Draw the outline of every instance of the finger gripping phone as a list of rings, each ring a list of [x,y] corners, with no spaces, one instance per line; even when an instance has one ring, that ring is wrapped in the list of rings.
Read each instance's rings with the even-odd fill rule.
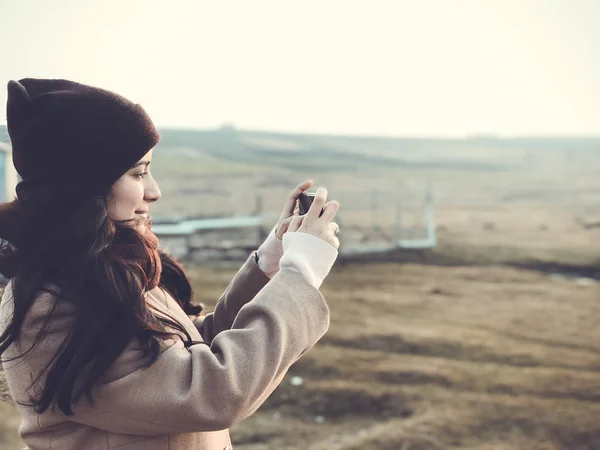
[[[302,193],[299,195],[298,202],[300,215],[303,215],[307,213],[315,198],[316,193]],[[321,208],[321,213],[320,211],[319,217],[321,217],[324,211],[324,208]]]

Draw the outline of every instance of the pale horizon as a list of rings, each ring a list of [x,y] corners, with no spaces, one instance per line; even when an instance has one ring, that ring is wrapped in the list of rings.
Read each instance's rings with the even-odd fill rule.
[[[292,5],[274,1],[236,2],[105,1],[101,5],[90,1],[60,0],[52,1],[0,2],[0,37],[5,44],[0,75],[0,104],[6,105],[6,82],[24,77],[65,78],[109,89],[142,104],[159,128],[214,129],[229,122],[241,130],[283,133],[397,137],[455,138],[468,137],[600,137],[600,3],[593,0],[445,1],[304,2]]]

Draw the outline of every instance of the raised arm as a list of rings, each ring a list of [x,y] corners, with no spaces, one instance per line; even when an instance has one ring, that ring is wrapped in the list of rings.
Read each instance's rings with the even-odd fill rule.
[[[241,307],[230,329],[222,331],[213,340],[210,346],[198,344],[186,349],[180,340],[165,341],[159,359],[150,367],[142,370],[141,352],[133,341],[113,364],[100,383],[91,391],[95,403],[90,406],[84,397],[73,405],[74,415],[67,417],[72,421],[112,432],[143,435],[156,435],[226,429],[254,412],[277,386],[292,363],[314,345],[327,330],[329,323],[329,310],[321,294],[301,273],[283,268],[251,301]],[[52,322],[47,336],[25,361],[34,376],[56,352],[65,335],[71,315],[61,301]],[[33,307],[24,328],[21,344],[25,350],[44,321],[51,303],[47,299],[45,307]]]
[[[205,342],[210,343],[221,332],[231,328],[236,317],[241,308],[253,299],[256,295],[270,280],[266,274],[260,269],[256,260],[256,252],[252,252],[250,256],[234,277],[219,300],[215,308],[214,312],[201,316],[192,321],[201,334]]]

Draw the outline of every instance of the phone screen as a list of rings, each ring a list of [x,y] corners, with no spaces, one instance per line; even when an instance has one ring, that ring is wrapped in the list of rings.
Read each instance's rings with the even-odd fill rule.
[[[315,198],[316,193],[301,193],[298,199],[299,209],[301,216],[307,213]],[[319,217],[323,214],[324,210],[322,207]]]

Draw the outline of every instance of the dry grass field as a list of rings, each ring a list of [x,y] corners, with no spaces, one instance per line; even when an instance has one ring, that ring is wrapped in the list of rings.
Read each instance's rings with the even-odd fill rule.
[[[332,325],[324,339],[290,370],[289,375],[258,413],[231,430],[236,448],[248,450],[285,449],[518,449],[560,450],[600,448],[600,429],[596,420],[600,411],[600,307],[598,286],[507,267],[442,267],[386,263],[336,268],[322,287],[332,309]],[[196,268],[190,271],[201,300],[211,306],[234,273],[231,269]],[[16,414],[3,404],[6,450],[21,449],[15,443]],[[302,384],[291,383],[294,376],[302,377]]]
[[[488,450],[600,450],[600,285],[591,279],[564,275],[567,270],[600,278],[598,241],[600,237],[600,141],[425,141],[293,136],[254,133],[199,135],[164,133],[162,151],[155,152],[155,173],[163,191],[163,200],[154,206],[154,215],[211,215],[253,212],[255,195],[262,196],[263,210],[278,211],[290,188],[307,177],[329,188],[332,198],[339,199],[342,246],[394,239],[394,208],[399,202],[405,211],[418,210],[426,180],[431,183],[435,200],[439,247],[409,263],[357,261],[347,265],[337,264],[321,289],[331,307],[332,321],[328,334],[291,369],[286,379],[257,413],[231,430],[236,449],[434,450],[445,449]],[[228,268],[188,267],[199,301],[212,306],[236,271]],[[16,438],[17,415],[10,405],[0,403],[0,449],[23,449]]]
[[[600,318],[599,289],[594,285],[506,267],[438,267],[394,264],[368,265],[356,264],[333,272],[322,288],[332,310],[332,326],[325,339],[292,368],[288,377],[257,414],[232,430],[233,437],[241,449],[423,449],[600,449],[600,430],[597,419],[600,409]],[[193,272],[197,280],[213,276],[210,270]],[[203,292],[206,299],[213,298],[220,287]],[[295,375],[303,378],[301,386],[290,383]],[[232,272],[219,272],[224,283]]]

